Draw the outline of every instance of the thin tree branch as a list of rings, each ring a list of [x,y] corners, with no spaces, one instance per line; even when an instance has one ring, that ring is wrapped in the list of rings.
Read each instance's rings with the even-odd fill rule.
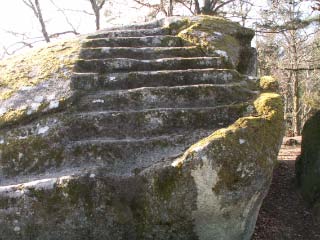
[[[34,13],[34,15],[37,17],[35,18],[39,18],[39,15],[35,6],[31,0],[22,0],[24,4],[30,8]]]
[[[284,68],[280,68],[281,70],[294,71],[302,71],[315,70],[319,70],[320,68],[320,66],[316,66],[314,67],[306,67],[290,68],[291,67]]]
[[[68,17],[65,13],[64,9],[62,9],[52,0],[49,1],[57,8],[58,12],[62,12],[61,13],[64,17],[67,23],[70,27],[73,30],[71,31],[70,32],[70,33],[74,33],[75,35],[79,35],[79,34],[76,29],[71,22]]]
[[[70,9],[66,8],[62,10],[72,12],[82,13],[92,16],[94,16],[94,14],[85,10]]]
[[[69,34],[73,34],[78,35],[79,33],[75,31],[71,30],[69,31],[67,31],[55,33],[50,35],[49,37],[52,38],[57,38],[62,35]]]
[[[101,2],[99,6],[98,7],[100,11],[103,7],[106,1],[104,0],[102,1]]]

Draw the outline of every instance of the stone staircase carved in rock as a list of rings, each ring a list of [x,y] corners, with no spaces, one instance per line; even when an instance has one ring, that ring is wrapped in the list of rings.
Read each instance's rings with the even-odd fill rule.
[[[270,170],[274,164],[263,159],[276,156],[277,138],[281,131],[275,134],[271,144],[271,150],[266,153],[253,148],[253,156],[249,150],[239,148],[253,139],[237,138],[235,143],[230,139],[224,146],[219,139],[229,139],[230,132],[237,136],[246,133],[253,119],[261,127],[260,122],[270,121],[258,116],[264,112],[253,103],[260,93],[253,78],[239,73],[233,63],[220,51],[210,54],[201,46],[178,35],[178,30],[171,27],[174,21],[168,25],[158,21],[154,23],[100,31],[84,37],[78,59],[75,64],[71,80],[72,102],[67,108],[1,130],[1,136],[7,147],[1,148],[0,233],[8,239],[198,239],[250,239],[258,210],[269,183]],[[252,176],[264,176],[263,167],[267,169],[267,178],[252,179]],[[228,149],[232,144],[238,144],[233,156]],[[244,119],[236,125],[243,130],[229,129],[239,119]],[[258,127],[256,131],[257,141],[261,141],[261,134]],[[259,101],[269,107],[269,97]],[[241,162],[247,155],[253,163]],[[224,158],[229,165],[231,174],[225,168]],[[227,129],[220,132],[213,134],[217,129]],[[270,99],[279,99],[275,94]]]

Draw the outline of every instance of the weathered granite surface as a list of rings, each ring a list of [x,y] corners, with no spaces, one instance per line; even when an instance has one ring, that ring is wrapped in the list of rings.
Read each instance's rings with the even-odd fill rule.
[[[66,239],[70,240],[89,239],[207,239],[242,240],[251,238],[260,206],[269,186],[282,135],[282,98],[274,92],[274,80],[268,77],[262,79],[260,88],[255,77],[244,75],[254,72],[254,51],[249,45],[254,32],[221,18],[202,16],[189,18],[172,18],[141,25],[135,25],[101,31],[67,42],[61,43],[1,62],[0,87],[0,239]]]
[[[305,124],[302,134],[302,149],[301,154],[298,158],[296,162],[296,176],[298,184],[301,190],[302,195],[307,202],[313,207],[316,218],[320,221],[320,111],[317,111]]]

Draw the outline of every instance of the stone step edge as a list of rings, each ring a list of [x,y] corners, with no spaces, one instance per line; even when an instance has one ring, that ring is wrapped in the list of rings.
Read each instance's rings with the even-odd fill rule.
[[[119,39],[128,40],[138,39],[159,38],[167,38],[165,37],[179,39],[183,40],[182,39],[182,38],[178,36],[174,35],[152,35],[150,36],[132,37],[114,37],[100,38],[86,39],[82,40],[82,43],[92,42],[96,41],[105,40],[115,40]]]
[[[181,134],[176,134],[178,135],[164,135],[153,137],[135,138],[129,137],[121,139],[111,138],[99,138],[84,140],[70,141],[70,145],[77,144],[85,143],[89,142],[96,143],[96,142],[100,143],[121,143],[134,142],[138,142],[153,141],[160,140],[173,139],[183,137],[185,136]]]
[[[114,29],[110,30],[106,29],[102,29],[95,32],[93,33],[95,34],[87,34],[87,36],[85,36],[89,39],[93,39],[96,36],[102,35],[110,33],[110,34],[115,33],[124,33],[145,32],[149,32],[164,31],[168,31],[169,36],[171,34],[171,30],[169,27],[163,26],[158,26],[160,27],[148,28],[130,29]],[[153,36],[157,36],[159,35],[155,35]],[[160,35],[161,37],[161,34]]]
[[[74,113],[71,115],[76,116],[86,116],[105,115],[111,115],[115,114],[116,115],[125,113],[126,114],[140,113],[144,113],[160,111],[184,111],[211,110],[223,108],[235,107],[239,107],[244,106],[249,104],[251,102],[242,102],[240,103],[230,104],[224,105],[226,104],[216,106],[214,107],[200,107],[180,108],[158,108],[150,109],[136,110],[116,111],[110,110],[112,111],[100,111],[84,112]]]
[[[251,86],[256,85],[255,80],[249,78],[245,75],[243,75],[234,69],[222,68],[195,68],[193,69],[184,69],[159,70],[120,72],[113,72],[100,74],[100,73],[90,71],[86,72],[80,72],[74,71],[71,77],[70,85],[72,89],[79,92],[88,91],[96,91],[100,89],[104,90],[108,89],[113,90],[128,90],[148,86],[160,87],[161,86],[178,86],[211,83],[210,79],[213,80],[212,84],[237,83],[243,81],[250,83]],[[165,77],[166,81],[163,83],[158,81],[154,82],[152,79],[160,79]],[[206,81],[202,82],[200,78],[205,77]],[[127,83],[131,86],[125,87]],[[137,81],[135,85],[133,80]],[[128,79],[132,79],[132,81],[128,81]],[[80,86],[84,84],[84,88]]]
[[[170,57],[166,58],[148,59],[144,59],[126,58],[110,58],[84,59],[81,58],[76,61],[88,62],[88,63],[96,61],[101,61],[120,60],[128,60],[136,62],[147,63],[162,62],[171,60],[175,60],[179,61],[184,60],[212,60],[219,59],[223,60],[224,58],[220,56],[213,56],[211,57],[206,56],[202,57]],[[76,63],[77,65],[77,62]]]
[[[176,73],[193,72],[197,72],[202,73],[207,71],[211,71],[214,73],[218,71],[221,72],[231,72],[239,75],[240,76],[246,76],[241,74],[235,69],[225,68],[218,68],[220,69],[214,68],[196,68],[192,69],[187,69],[183,70],[179,69],[163,70],[140,71],[120,72],[121,73],[115,72],[111,72],[106,74],[102,74],[95,72],[73,72],[72,78],[74,76],[99,76],[110,75],[114,74],[121,75],[130,73],[131,74],[135,74],[152,75],[166,73]]]
[[[195,55],[196,56],[206,56],[205,52],[200,48],[196,46],[172,47],[160,47],[162,46],[154,47],[148,47],[82,47],[82,48],[78,57],[80,59],[93,59],[95,55],[99,55],[99,59],[103,58],[103,56],[114,55],[128,56],[136,54],[140,55],[138,59],[141,59],[142,56],[146,56],[153,57],[150,59],[156,59],[157,54],[166,54],[172,56],[177,55],[177,57],[182,54],[189,56]],[[221,57],[219,54],[210,54],[210,56]]]
[[[6,196],[12,198],[18,198],[22,196],[27,192],[31,190],[48,190],[53,189],[57,186],[69,181],[74,178],[87,176],[94,179],[95,175],[96,174],[92,173],[96,171],[96,168],[89,169],[85,167],[86,168],[81,168],[75,169],[70,173],[60,173],[49,174],[46,176],[41,176],[41,178],[37,180],[37,176],[30,176],[25,178],[21,180],[21,183],[17,183],[20,179],[12,179],[16,182],[11,184],[8,180],[8,183],[3,183],[7,185],[0,185],[0,197]],[[60,176],[54,176],[58,174]]]
[[[238,87],[243,88],[252,94],[260,92],[258,91],[254,91],[248,88],[247,90],[246,86],[247,88],[247,82],[243,81],[239,81],[241,82],[235,82],[224,84],[208,84],[210,83],[204,84],[180,85],[176,86],[169,86],[149,87],[141,87],[129,89],[106,90],[89,90],[85,91],[84,90],[85,94],[82,98],[89,98],[93,96],[99,97],[111,94],[115,94],[119,93],[124,94],[132,92],[136,92],[146,90],[146,91],[151,90],[158,90],[185,89],[189,88],[206,87],[216,88],[218,89],[229,88]]]
[[[0,182],[0,197],[7,194],[12,197],[18,197],[22,195],[26,189],[47,190],[52,188],[56,185],[61,184],[61,179],[62,181],[74,178],[76,174],[81,177],[88,176],[93,179],[95,176],[94,172],[98,169],[104,168],[106,166],[102,165],[88,164],[90,165],[83,165],[79,167],[69,168],[67,172],[65,171],[61,171],[40,175],[35,175],[23,176],[11,178],[6,181]],[[66,145],[66,148],[70,148],[89,144],[98,145],[96,144],[121,143],[139,143],[148,141],[149,142],[166,140],[173,143],[177,141],[181,141],[189,136],[188,135],[176,134],[174,135],[165,135],[153,137],[145,138],[116,139],[106,138],[100,138],[83,140],[71,141]],[[203,131],[202,134],[209,135],[211,131]],[[177,156],[168,156],[168,158],[172,158]],[[20,178],[22,183],[18,183]],[[112,173],[108,173],[108,175],[112,175]]]
[[[82,47],[81,50],[89,50],[108,49],[116,49],[114,50],[120,49],[124,49],[140,51],[145,50],[154,50],[152,49],[159,50],[168,50],[173,49],[171,50],[183,49],[187,50],[192,49],[197,49],[201,50],[202,49],[197,46],[192,46],[174,47],[156,47],[149,46],[145,47]]]
[[[141,23],[127,24],[118,26],[114,26],[103,29],[105,30],[132,30],[130,29],[135,30],[144,28],[145,29],[149,29],[161,27],[165,26],[167,21],[166,18],[162,18],[164,19],[159,19],[153,20],[146,22]]]
[[[88,164],[84,164],[78,167],[68,167],[67,171],[59,170],[55,172],[51,172],[43,174],[34,174],[11,177],[6,180],[0,179],[0,197],[11,189],[15,191],[20,190],[26,187],[34,188],[34,186],[39,184],[40,187],[46,184],[51,182],[51,180],[56,180],[59,178],[65,178],[65,176],[72,176],[76,174],[90,171],[91,175],[95,170],[107,167],[107,165],[95,164],[90,163]],[[85,147],[85,145],[93,145],[97,146],[107,144],[114,144],[143,143],[145,142],[153,144],[159,141],[165,141],[176,147],[180,146],[184,146],[184,140],[190,137],[190,132],[186,132],[185,134],[181,134],[163,135],[154,137],[138,138],[117,139],[115,138],[101,138],[89,139],[73,141],[69,141],[66,145],[66,149],[71,149],[77,147]],[[202,136],[209,136],[212,130],[202,131],[196,132]],[[175,158],[177,155],[168,155],[166,158],[168,159]],[[108,172],[109,177],[113,173]],[[183,148],[186,149],[187,145]],[[160,158],[159,161],[163,161]],[[61,177],[57,177],[58,174]]]
[[[48,191],[53,190],[59,187],[67,186],[70,181],[79,179],[84,178],[91,179],[93,182],[95,178],[100,178],[100,179],[104,177],[108,178],[113,177],[131,177],[127,174],[122,175],[120,174],[114,175],[111,173],[103,171],[106,168],[104,166],[94,165],[89,166],[83,166],[78,168],[74,168],[69,172],[56,172],[41,176],[37,175],[27,176],[13,179],[2,184],[0,182],[0,199],[3,198],[17,199],[20,198],[26,194],[31,193],[31,194],[35,191]],[[171,165],[169,164],[178,156],[169,156],[167,159],[160,161],[167,166]],[[152,165],[144,168],[140,171],[142,173],[150,168],[152,169]]]
[[[115,29],[101,29],[95,32],[96,33],[100,34],[100,33],[117,32],[133,32],[140,31],[153,30],[170,29],[170,28],[163,26],[157,26],[159,27],[147,28],[131,29],[123,29],[119,28]]]

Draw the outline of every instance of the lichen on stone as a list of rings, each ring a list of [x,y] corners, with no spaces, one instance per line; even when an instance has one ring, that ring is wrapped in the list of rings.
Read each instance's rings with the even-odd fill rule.
[[[23,138],[10,139],[6,139],[4,144],[0,145],[1,158],[0,161],[1,168],[7,173],[1,177],[7,177],[11,175],[15,175],[23,173],[34,172],[42,172],[44,167],[54,166],[56,167],[60,165],[63,159],[63,148],[58,144],[52,144],[52,138],[43,136],[47,130],[47,126],[38,129],[41,131],[34,135],[27,136]]]
[[[260,78],[260,88],[265,91],[277,91],[279,87],[279,83],[274,77],[270,76],[264,76]]]
[[[280,95],[275,93],[262,93],[254,102],[255,108],[259,116],[250,116],[238,119],[235,123],[226,128],[221,129],[214,132],[213,134],[190,147],[183,156],[183,157],[176,160],[173,164],[173,166],[181,166],[188,155],[192,155],[192,152],[197,152],[210,144],[211,141],[221,140],[222,141],[230,140],[235,143],[241,147],[241,144],[238,144],[240,139],[244,139],[236,136],[238,132],[242,134],[248,131],[248,137],[257,136],[252,132],[252,136],[249,135],[251,129],[255,131],[263,131],[268,135],[264,136],[261,140],[268,140],[268,136],[273,134],[273,131],[280,135],[282,131],[283,109],[282,99]],[[270,126],[270,133],[267,128]],[[257,144],[261,143],[258,140],[256,143]],[[278,128],[275,130],[271,129]]]
[[[254,34],[251,30],[242,28],[240,25],[220,17],[205,16],[201,16],[193,19],[184,25],[184,29],[179,32],[177,35],[186,41],[201,47],[207,54],[221,56],[231,63],[235,66],[239,64],[241,52],[243,47],[243,43],[247,38],[250,39],[252,38]],[[245,40],[241,39],[244,38]]]
[[[187,21],[182,21],[177,31],[174,26],[172,32],[176,34],[182,39],[189,44],[198,46],[206,55],[211,56],[222,57],[226,64],[226,68],[236,68],[240,73],[247,74],[255,74],[256,62],[255,63],[256,51],[251,47],[250,43],[255,33],[251,29],[243,28],[238,24],[221,17],[201,15],[201,16],[192,17]]]
[[[262,93],[254,102],[254,106],[258,115],[249,116],[238,119],[235,123],[226,128],[221,129],[216,131],[208,137],[203,139],[192,146],[185,152],[183,156],[177,159],[173,162],[172,166],[177,167],[182,167],[185,161],[190,157],[197,153],[202,151],[210,146],[212,146],[213,151],[223,151],[228,149],[234,153],[234,156],[240,157],[244,153],[242,160],[245,161],[247,152],[246,147],[250,146],[250,151],[257,152],[263,156],[263,152],[268,151],[264,148],[270,144],[271,148],[275,146],[274,142],[276,142],[280,139],[283,132],[283,103],[280,95],[276,93]],[[229,178],[225,178],[228,174],[222,172],[222,178],[230,188],[233,184],[228,184]],[[259,160],[263,166],[264,164],[265,158]],[[232,169],[231,166],[232,162],[227,166],[228,170]],[[235,181],[233,173],[231,174],[233,177],[232,183]],[[259,145],[263,142],[265,146]],[[274,158],[272,162],[277,161]],[[245,139],[245,144],[243,144]],[[235,166],[239,164],[238,162]]]
[[[79,51],[80,45],[79,40],[72,40],[52,44],[42,48],[23,54],[11,57],[0,62],[0,90],[5,89],[4,93],[1,91],[0,99],[6,99],[22,87],[35,85],[50,78],[54,78],[65,79],[69,77]]]
[[[187,27],[191,24],[190,19],[186,18],[184,18],[170,23],[165,26],[165,28],[168,28],[172,34],[176,34],[180,32],[182,30]]]
[[[27,116],[27,108],[25,107],[23,107],[18,109],[14,109],[6,110],[0,117],[0,127],[1,127],[9,123],[14,123],[18,121],[24,117]]]
[[[51,44],[43,48],[38,49],[19,55],[8,58],[0,61],[0,103],[2,106],[0,116],[0,127],[9,124],[17,122],[18,120],[40,112],[56,108],[70,96],[67,89],[61,90],[69,85],[63,81],[70,81],[74,65],[80,50],[80,39],[75,39]],[[50,90],[52,85],[56,85],[58,94],[52,95],[54,91]]]
[[[197,234],[200,239],[208,239],[208,236],[217,236],[222,239],[225,237],[225,232],[218,229],[224,228],[233,229],[227,234],[232,239],[249,239],[252,234],[254,224],[256,220],[256,215],[249,216],[249,212],[257,212],[271,181],[273,168],[275,165],[283,133],[283,108],[281,95],[271,92],[261,94],[254,102],[255,111],[252,115],[240,118],[228,127],[220,129],[214,132],[209,136],[192,145],[184,154],[172,162],[171,166],[182,171],[190,171],[198,190],[197,203],[197,209],[193,211],[193,216],[195,220],[197,228]],[[239,214],[246,214],[248,218],[246,222],[242,222],[244,218],[239,218]],[[237,230],[233,231],[235,229],[242,229],[244,236],[237,236]],[[222,214],[219,222],[215,221],[215,215]],[[206,212],[207,220],[202,219],[204,212]]]

